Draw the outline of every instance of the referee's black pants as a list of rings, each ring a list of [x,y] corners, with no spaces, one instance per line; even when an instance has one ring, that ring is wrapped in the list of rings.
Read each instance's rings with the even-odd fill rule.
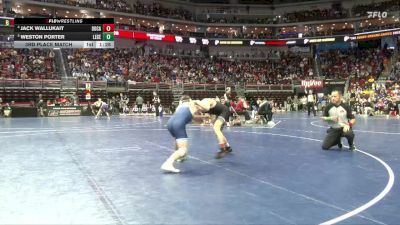
[[[260,114],[263,118],[263,120],[267,122],[267,123],[272,120],[272,115],[274,114],[270,111],[266,112]]]
[[[315,106],[314,102],[307,102],[307,106],[308,114],[309,117],[312,109],[312,111],[314,116],[316,116],[316,111],[314,106]]]
[[[343,132],[343,128],[330,128],[327,130],[327,134],[324,140],[322,145],[322,149],[327,150],[333,146],[338,145],[340,142],[341,137],[346,137],[348,141],[348,143],[351,147],[353,145],[354,137],[355,136],[353,131],[351,128],[347,133]]]
[[[160,104],[158,103],[156,103],[154,104],[156,116],[158,117],[160,114],[159,108]]]

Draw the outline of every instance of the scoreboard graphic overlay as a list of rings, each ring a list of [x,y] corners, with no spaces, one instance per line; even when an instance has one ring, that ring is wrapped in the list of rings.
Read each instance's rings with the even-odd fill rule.
[[[114,48],[114,18],[95,18],[91,19],[71,18],[15,18],[14,23],[14,48],[100,48]]]

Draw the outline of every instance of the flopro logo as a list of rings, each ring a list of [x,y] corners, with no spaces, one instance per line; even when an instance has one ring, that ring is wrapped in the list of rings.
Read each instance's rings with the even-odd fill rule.
[[[388,13],[386,12],[372,11],[368,11],[367,14],[368,14],[368,18],[387,18]]]

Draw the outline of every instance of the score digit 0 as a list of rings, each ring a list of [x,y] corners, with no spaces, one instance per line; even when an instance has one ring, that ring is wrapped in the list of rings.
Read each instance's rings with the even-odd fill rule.
[[[114,34],[113,32],[109,32],[109,33],[104,32],[102,38],[103,41],[114,41]]]
[[[114,32],[114,24],[103,24],[103,32]]]

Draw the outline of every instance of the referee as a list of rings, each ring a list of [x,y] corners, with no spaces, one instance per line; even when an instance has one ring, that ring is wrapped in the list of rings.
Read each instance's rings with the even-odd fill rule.
[[[272,107],[270,103],[269,103],[265,97],[264,96],[264,101],[259,105],[258,114],[259,115],[260,115],[263,122],[267,122],[265,123],[268,124],[268,122],[272,120],[272,114],[273,116]]]
[[[355,118],[353,114],[349,105],[342,102],[342,93],[336,90],[331,92],[331,103],[328,104],[324,112],[324,117],[322,117],[322,120],[327,121],[330,127],[327,131],[327,135],[324,140],[322,145],[322,149],[327,150],[333,146],[338,145],[339,148],[342,148],[341,137],[346,137],[349,145],[349,149],[353,151],[356,149],[354,145],[354,138],[355,136],[353,132],[352,127],[355,123]]]
[[[309,90],[307,97],[307,104],[308,116],[310,116],[311,110],[312,110],[314,117],[316,116],[316,112],[315,107],[316,99],[314,95],[313,94],[312,90]]]

